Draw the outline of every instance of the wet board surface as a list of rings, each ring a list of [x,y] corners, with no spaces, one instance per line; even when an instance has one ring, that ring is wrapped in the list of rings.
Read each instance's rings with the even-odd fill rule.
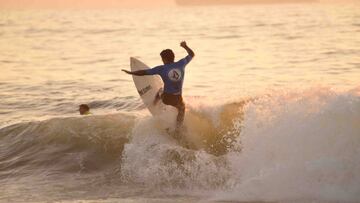
[[[156,75],[146,76],[137,76],[133,75],[133,80],[137,90],[142,100],[147,108],[150,112],[157,120],[157,127],[165,133],[178,140],[180,144],[182,143],[189,142],[193,144],[190,144],[197,147],[190,147],[193,148],[200,148],[200,138],[193,133],[186,130],[180,133],[180,135],[174,134],[176,123],[177,110],[173,107],[168,105],[163,104],[161,100],[155,103],[153,103],[159,91],[159,89],[163,88],[163,82],[160,76]],[[150,67],[138,59],[131,57],[130,62],[131,71],[134,71],[150,69]],[[197,125],[193,118],[195,114],[193,115],[190,111],[186,111],[185,115],[184,126],[185,129],[192,129],[197,127]],[[181,139],[176,138],[181,136]]]
[[[170,106],[163,104],[161,100],[155,104],[154,101],[159,90],[163,87],[163,83],[161,77],[157,75],[145,76],[137,76],[133,75],[133,80],[137,90],[142,100],[147,108],[153,116],[163,121],[162,125],[163,124],[162,128],[165,129],[170,128],[172,131],[175,127],[175,122],[177,113],[176,109]],[[131,56],[130,63],[131,71],[134,71],[150,69],[146,64],[135,58]]]

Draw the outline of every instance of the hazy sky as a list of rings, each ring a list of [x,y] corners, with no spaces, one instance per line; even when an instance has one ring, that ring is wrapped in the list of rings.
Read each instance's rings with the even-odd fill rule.
[[[36,8],[76,8],[80,8],[84,7],[89,8],[97,8],[120,7],[137,7],[160,6],[164,6],[175,5],[174,0],[0,0],[0,8],[29,8],[27,7]]]
[[[155,7],[160,6],[175,6],[175,0],[0,0],[0,8],[109,8],[132,7],[147,7],[151,6]],[[316,0],[319,2],[346,2],[351,1],[356,2],[360,2],[360,0]]]

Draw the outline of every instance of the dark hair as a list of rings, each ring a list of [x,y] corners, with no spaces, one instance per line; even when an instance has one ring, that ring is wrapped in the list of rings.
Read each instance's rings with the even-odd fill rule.
[[[86,104],[82,104],[78,107],[86,109],[86,111],[89,111],[90,109],[88,105]]]
[[[160,54],[160,55],[163,59],[167,59],[165,60],[169,62],[174,62],[175,56],[172,50],[170,49],[167,49],[163,50]]]

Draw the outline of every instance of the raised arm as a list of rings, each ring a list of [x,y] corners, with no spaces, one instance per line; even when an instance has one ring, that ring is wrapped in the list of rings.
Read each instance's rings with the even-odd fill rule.
[[[148,75],[146,71],[145,70],[141,70],[132,72],[124,69],[122,69],[122,71],[128,74],[139,76],[141,76]]]
[[[187,51],[188,55],[190,55],[192,57],[196,56],[195,55],[195,54],[192,49],[190,49],[187,45],[185,41],[182,41],[180,44],[181,48],[182,47]]]

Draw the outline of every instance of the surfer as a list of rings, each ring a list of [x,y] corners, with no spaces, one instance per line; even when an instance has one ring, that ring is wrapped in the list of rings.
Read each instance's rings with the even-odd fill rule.
[[[176,130],[179,130],[182,125],[184,119],[185,111],[185,104],[183,101],[182,94],[183,80],[184,82],[185,67],[192,59],[195,55],[192,49],[190,49],[185,41],[184,41],[179,44],[187,51],[188,55],[184,58],[176,62],[175,61],[175,56],[174,52],[170,49],[166,49],[161,52],[160,55],[164,64],[164,65],[157,66],[151,69],[135,71],[121,70],[129,74],[138,76],[151,75],[160,75],[164,83],[164,88],[159,90],[157,97],[155,99],[154,104],[156,104],[158,100],[162,100],[164,104],[174,106],[178,110]]]
[[[83,104],[79,105],[79,111],[80,115],[90,115],[91,114],[89,106],[86,104]]]

